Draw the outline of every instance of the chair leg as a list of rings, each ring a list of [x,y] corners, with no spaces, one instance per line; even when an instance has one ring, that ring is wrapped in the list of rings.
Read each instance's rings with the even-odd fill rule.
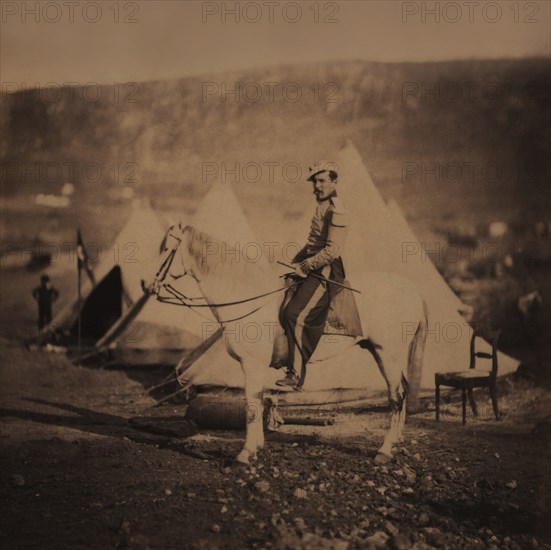
[[[478,417],[478,412],[477,407],[472,388],[468,388],[468,396],[470,405],[473,412],[474,417]]]
[[[467,396],[467,392],[465,388],[463,388],[462,391],[462,424],[466,426],[466,406]]]
[[[437,383],[435,390],[435,403],[436,417],[436,421],[440,421],[440,388],[438,384]]]
[[[497,421],[498,420],[499,422],[499,412],[498,408],[497,397],[496,387],[494,384],[490,385],[490,394],[492,402],[493,408],[494,413]]]

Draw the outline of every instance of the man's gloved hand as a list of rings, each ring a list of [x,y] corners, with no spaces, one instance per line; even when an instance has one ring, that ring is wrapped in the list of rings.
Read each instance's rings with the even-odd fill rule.
[[[295,270],[294,273],[294,275],[299,277],[301,278],[305,278],[309,275],[303,271],[300,265],[301,264],[292,264]]]

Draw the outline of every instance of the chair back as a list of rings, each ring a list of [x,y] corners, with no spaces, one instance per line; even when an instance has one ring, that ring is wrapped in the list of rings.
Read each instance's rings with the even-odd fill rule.
[[[473,332],[470,343],[470,363],[469,368],[475,368],[477,359],[481,358],[484,359],[492,359],[492,366],[490,376],[493,378],[497,376],[498,367],[497,346],[501,334],[501,330],[477,328]],[[476,351],[476,338],[482,338],[488,341],[492,347],[492,352],[490,353]]]

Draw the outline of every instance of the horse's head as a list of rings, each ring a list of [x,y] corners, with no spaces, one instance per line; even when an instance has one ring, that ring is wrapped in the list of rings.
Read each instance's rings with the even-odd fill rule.
[[[193,271],[189,259],[187,242],[188,238],[188,227],[184,228],[180,224],[170,226],[166,232],[160,244],[160,253],[162,257],[162,261],[157,276],[157,281],[162,282],[169,276],[174,279],[178,279],[187,275],[193,275]]]
[[[167,276],[177,279],[190,274],[198,283],[209,277],[216,277],[225,281],[239,276],[234,271],[242,266],[246,266],[246,262],[230,261],[225,260],[226,247],[216,238],[191,226],[172,225],[167,231],[161,243],[160,251],[163,256],[162,262],[156,277],[157,286],[162,285]],[[232,252],[228,252],[228,257],[232,258]],[[228,269],[232,269],[232,273],[228,274]]]

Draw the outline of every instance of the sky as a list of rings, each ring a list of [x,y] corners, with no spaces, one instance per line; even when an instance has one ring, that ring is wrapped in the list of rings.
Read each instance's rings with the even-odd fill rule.
[[[50,83],[107,83],[152,80],[214,73],[274,65],[356,59],[387,62],[539,56],[551,56],[550,1],[449,1],[351,0],[334,2],[309,0],[300,2],[276,1],[120,1],[3,1],[0,28],[0,79],[4,89],[17,89]]]

